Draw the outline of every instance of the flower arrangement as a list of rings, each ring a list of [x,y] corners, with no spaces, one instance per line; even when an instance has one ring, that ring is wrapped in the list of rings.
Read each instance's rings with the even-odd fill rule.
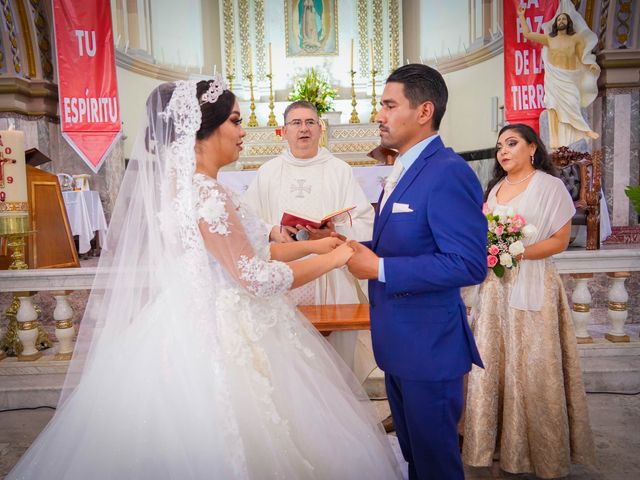
[[[303,78],[297,81],[292,92],[289,94],[289,100],[295,101],[300,100],[304,100],[308,101],[314,105],[320,114],[333,110],[333,101],[337,96],[337,90],[332,87],[314,68],[311,68]]]
[[[524,218],[516,213],[512,207],[497,206],[492,212],[486,203],[483,206],[483,211],[488,221],[488,248],[487,263],[488,267],[492,269],[496,276],[503,277],[506,269],[510,269],[517,266],[518,262],[515,258],[524,252],[524,245],[520,239],[534,235],[537,231],[536,227],[530,224],[527,224]]]

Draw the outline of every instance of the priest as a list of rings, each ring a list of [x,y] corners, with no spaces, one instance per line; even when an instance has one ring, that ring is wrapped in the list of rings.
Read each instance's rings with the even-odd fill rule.
[[[270,240],[276,242],[290,242],[300,238],[322,238],[335,232],[358,241],[371,239],[374,214],[373,209],[354,177],[350,165],[334,156],[325,148],[319,146],[322,130],[316,108],[308,101],[296,101],[289,105],[284,112],[283,134],[289,147],[280,155],[261,166],[243,199],[269,226]],[[317,280],[291,292],[293,300],[299,305],[322,304],[351,304],[365,302],[366,285],[362,285],[345,268],[330,272]],[[374,367],[370,350],[370,340],[368,332],[358,335],[354,332],[333,332],[328,339],[345,361],[362,381]],[[295,227],[281,227],[280,222],[284,210],[291,210],[302,214],[307,217],[321,218],[332,212],[355,205],[349,214],[338,217],[324,228],[316,229],[302,225]],[[353,363],[357,343],[359,354]],[[362,344],[367,353],[360,354]]]

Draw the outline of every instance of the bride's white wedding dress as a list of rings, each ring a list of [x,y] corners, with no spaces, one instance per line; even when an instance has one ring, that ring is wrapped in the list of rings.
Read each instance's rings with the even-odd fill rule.
[[[242,479],[394,479],[400,474],[386,437],[379,427],[367,398],[348,369],[312,326],[294,309],[285,296],[294,278],[287,264],[269,260],[269,245],[260,222],[211,178],[198,174],[193,177],[195,208],[200,225],[206,227],[202,235],[207,252],[213,291],[181,292],[179,286],[161,290],[119,334],[119,342],[97,343],[79,384],[58,409],[55,416],[7,478],[11,479]],[[201,318],[189,318],[183,299],[205,305],[208,313]]]

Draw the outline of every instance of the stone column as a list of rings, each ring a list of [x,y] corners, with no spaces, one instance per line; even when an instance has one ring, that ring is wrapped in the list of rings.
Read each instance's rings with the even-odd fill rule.
[[[589,281],[593,278],[593,274],[588,273],[584,274],[571,274],[575,281],[575,287],[572,294],[572,313],[577,343],[582,344],[589,343],[593,343],[593,339],[589,334],[587,328],[591,323],[591,315],[590,311],[592,299],[588,286]]]

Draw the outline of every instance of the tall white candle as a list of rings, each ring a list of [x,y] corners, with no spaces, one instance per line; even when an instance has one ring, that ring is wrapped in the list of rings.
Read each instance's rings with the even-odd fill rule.
[[[374,40],[370,39],[370,58],[371,70],[373,73],[374,69],[374,60],[373,41]]]
[[[272,75],[272,45],[270,41],[269,44],[269,74]]]
[[[349,70],[353,71],[354,69],[354,40],[352,37],[351,42],[351,50],[350,61],[351,69]]]
[[[24,132],[15,130],[8,130],[4,131],[0,131],[0,214],[23,213],[28,213],[27,200],[28,200],[27,189],[25,156],[24,151]]]

